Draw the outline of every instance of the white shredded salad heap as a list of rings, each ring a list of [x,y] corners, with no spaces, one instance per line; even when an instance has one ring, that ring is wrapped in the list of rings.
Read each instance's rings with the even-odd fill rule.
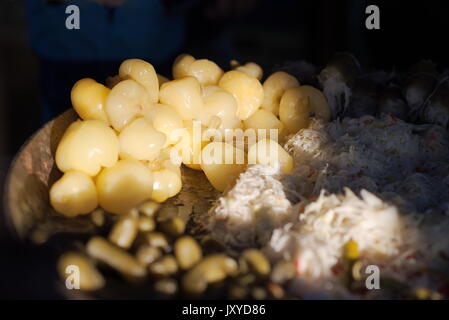
[[[439,126],[410,124],[385,114],[380,118],[367,116],[356,119],[347,118],[326,124],[316,121],[288,139],[284,147],[294,157],[295,169],[291,175],[282,175],[277,171],[261,165],[251,166],[242,174],[234,187],[222,196],[211,210],[210,231],[218,239],[231,248],[261,247],[274,262],[282,258],[295,260],[298,281],[312,281],[316,284],[332,282],[338,286],[341,281],[341,268],[344,255],[344,246],[351,240],[357,243],[361,260],[364,265],[374,264],[380,267],[383,273],[405,282],[412,286],[424,283],[437,289],[432,279],[435,269],[449,277],[449,140],[445,129]]]
[[[329,277],[333,275],[332,268],[337,265],[342,255],[344,246],[348,241],[353,240],[357,243],[362,255],[373,257],[384,263],[389,259],[400,254],[403,249],[414,243],[416,236],[410,222],[402,219],[396,207],[387,204],[368,191],[362,190],[359,198],[349,189],[345,189],[345,194],[338,195],[334,194],[326,195],[324,190],[317,200],[306,206],[304,213],[299,216],[299,221],[294,224],[289,224],[282,228],[275,231],[268,245],[272,256],[279,258],[283,257],[298,259],[297,272],[306,277],[317,279],[323,277]]]
[[[242,174],[234,187],[224,196],[219,198],[212,210],[213,214],[212,225],[212,233],[214,237],[227,245],[234,247],[247,247],[264,245],[269,241],[272,231],[276,228],[281,227],[291,220],[291,202],[286,198],[280,178],[277,170],[269,166],[259,165],[255,165],[250,167]]]

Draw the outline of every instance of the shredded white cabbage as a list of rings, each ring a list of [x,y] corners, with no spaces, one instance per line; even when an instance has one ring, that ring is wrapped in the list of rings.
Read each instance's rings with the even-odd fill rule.
[[[317,200],[306,206],[304,213],[300,215],[297,223],[287,225],[275,231],[266,249],[267,253],[273,258],[292,258],[298,261],[297,270],[300,276],[315,279],[334,277],[332,268],[341,262],[344,246],[348,241],[353,240],[357,243],[362,257],[369,257],[371,262],[379,264],[387,264],[405,249],[413,247],[418,241],[418,235],[415,228],[416,222],[410,217],[401,215],[396,207],[385,202],[366,190],[362,190],[359,198],[349,189],[345,189],[345,194],[327,194],[324,190]]]
[[[217,239],[230,246],[240,248],[263,245],[270,239],[271,233],[274,229],[283,225],[291,220],[290,210],[291,204],[287,199],[285,195],[278,171],[269,166],[259,165],[254,165],[241,175],[235,186],[226,195],[220,198],[212,209],[213,215],[212,223],[211,227],[213,236]]]
[[[356,119],[347,118],[326,124],[315,120],[311,126],[290,137],[284,148],[294,156],[295,170],[291,175],[282,175],[278,172],[262,166],[253,166],[241,175],[235,187],[221,197],[210,212],[213,222],[210,227],[213,234],[227,246],[240,248],[260,245],[274,261],[281,258],[294,259],[297,263],[298,278],[328,285],[330,280],[334,287],[340,276],[336,269],[342,262],[344,245],[350,240],[356,241],[360,249],[360,258],[363,263],[380,265],[385,275],[389,274],[412,285],[423,282],[431,283],[428,268],[449,271],[449,142],[446,130],[439,126],[409,124],[386,114],[380,118],[367,116]]]
[[[286,147],[294,156],[297,169],[290,179],[290,188],[299,188],[305,196],[317,196],[324,189],[332,193],[338,193],[347,187],[357,192],[363,189],[380,194],[386,194],[388,200],[396,200],[414,211],[422,211],[448,201],[447,186],[445,179],[448,175],[449,153],[449,146],[446,131],[439,126],[413,125],[388,116],[379,119],[369,116],[356,119],[346,119],[325,125],[319,122],[314,122],[311,127],[298,133],[287,142]]]

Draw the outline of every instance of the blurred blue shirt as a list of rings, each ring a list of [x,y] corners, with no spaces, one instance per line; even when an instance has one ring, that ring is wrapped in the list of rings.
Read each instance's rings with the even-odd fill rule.
[[[26,0],[26,7],[30,39],[33,50],[42,58],[50,60],[99,61],[115,61],[130,58],[139,58],[147,60],[156,65],[164,61],[178,52],[184,43],[184,19],[181,8],[167,11],[161,0],[125,0],[123,4],[112,11],[95,2],[86,0],[68,1],[62,4],[48,4],[41,0]],[[70,30],[66,28],[66,19],[70,16],[64,12],[69,5],[77,5],[80,10],[80,30],[74,29]]]

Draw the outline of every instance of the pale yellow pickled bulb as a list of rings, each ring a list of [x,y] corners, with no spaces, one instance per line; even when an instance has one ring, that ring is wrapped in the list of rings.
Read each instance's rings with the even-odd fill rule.
[[[188,70],[188,75],[196,78],[202,86],[216,85],[222,76],[224,72],[217,64],[212,61],[205,59],[199,59],[194,61],[189,65]]]
[[[237,103],[234,97],[229,93],[215,86],[209,86],[204,88],[203,92],[204,110],[199,114],[198,118],[204,126],[220,129],[231,129],[236,127],[240,121],[237,116]],[[217,126],[213,124],[215,117],[220,120]]]
[[[262,85],[256,78],[249,76],[245,73],[240,71],[233,70],[225,73],[219,82],[219,87],[232,94],[236,100],[238,108],[237,111],[237,117],[241,120],[245,120],[257,111],[261,105],[264,97],[264,91]]]
[[[181,116],[183,120],[190,120],[196,118],[203,108],[203,103],[201,95],[201,88],[199,82],[193,77],[184,77],[184,78],[167,82],[162,85],[160,91],[160,103],[165,104],[170,106]]]
[[[304,128],[308,127],[310,123],[310,118],[312,111],[309,97],[305,93],[300,87],[294,87],[296,88],[291,88],[285,91],[280,103],[279,114],[280,119],[290,133],[295,133]]]
[[[109,241],[121,248],[125,249],[129,249],[132,245],[137,236],[138,232],[138,214],[131,213],[123,215],[116,221],[111,230],[108,237]]]
[[[123,61],[119,69],[119,76],[123,79],[133,79],[145,88],[148,94],[148,98],[150,102],[155,103],[158,101],[159,93],[159,84],[158,77],[153,66],[149,63],[143,60],[137,59],[129,59],[124,61]]]
[[[153,190],[152,194],[151,199],[159,203],[163,202],[169,198],[174,196],[178,194],[182,187],[182,183],[180,174],[178,174],[169,169],[161,169],[153,172]]]
[[[212,86],[203,86],[202,89],[202,96],[203,100],[207,99],[208,97],[212,95],[218,91],[219,92],[223,91],[226,92],[221,88],[215,85],[210,85]]]
[[[158,74],[157,75],[159,85],[159,89],[161,87],[163,83],[170,81],[171,80],[166,77],[162,75]]]
[[[234,69],[240,66],[241,65],[238,60],[233,59],[233,60],[230,61],[230,65],[232,69]]]
[[[156,130],[165,134],[167,139],[166,141],[166,145],[171,145],[177,143],[179,139],[176,135],[175,129],[176,130],[183,128],[183,120],[175,110],[171,107],[167,105],[161,104],[157,104],[152,107],[145,113],[145,117],[150,120],[151,120],[153,125]]]
[[[132,254],[125,250],[116,246],[102,237],[98,236],[94,236],[86,243],[86,251],[89,256],[111,267],[112,269],[116,270],[128,279],[136,280],[144,278],[147,274],[146,269]]]
[[[149,161],[145,161],[144,164],[152,171],[156,171],[164,169],[168,169],[174,172],[179,175],[181,175],[180,167],[182,163],[182,159],[178,159],[176,150],[175,149],[176,157],[172,158],[172,151],[176,146],[169,146],[162,149],[156,159]]]
[[[325,122],[330,122],[332,114],[330,107],[323,93],[319,90],[311,86],[307,85],[304,85],[299,87],[303,94],[309,98],[310,107],[311,107],[312,116],[322,120]]]
[[[217,116],[212,114],[210,118],[209,119],[209,123],[208,127],[212,129],[217,129],[221,127],[224,127],[224,124],[221,118]]]
[[[94,210],[98,205],[97,191],[94,183],[91,177],[82,172],[76,171],[68,171],[60,179],[53,184],[50,190],[50,202],[53,208],[58,212],[68,217],[74,217],[80,215],[87,214]]]
[[[257,64],[253,62],[249,62],[243,65],[240,65],[235,68],[235,70],[241,71],[252,77],[253,77],[259,80],[259,81],[262,79],[263,75],[263,69]]]
[[[161,206],[160,204],[153,201],[149,201],[145,202],[139,206],[139,210],[142,215],[147,216],[151,218],[154,218],[156,215]]]
[[[211,140],[214,141],[222,141],[232,145],[237,148],[245,152],[247,151],[248,146],[252,145],[258,141],[257,130],[250,129],[250,130],[246,129],[242,127],[243,128],[237,128],[229,130],[223,130],[222,139],[220,140]]]
[[[153,126],[150,121],[145,118],[138,118],[125,127],[119,135],[120,151],[120,158],[123,159],[132,158],[138,160],[152,160],[156,158],[165,144],[166,140],[165,134],[156,130]]]
[[[157,160],[145,161],[143,162],[147,168],[151,170],[153,172],[161,169],[162,167],[162,163],[156,159]]]
[[[174,148],[174,146],[170,146],[163,149],[162,149],[157,160],[160,164],[159,169],[164,169],[162,168],[168,169],[174,172],[179,175],[181,175],[181,171],[180,168],[182,163],[180,162],[174,161],[177,159],[172,159],[172,153],[171,153]]]
[[[201,167],[207,178],[214,188],[222,192],[233,186],[239,176],[245,169],[245,152],[229,144],[222,142],[212,142],[203,148],[202,153]]]
[[[114,129],[120,132],[125,126],[136,118],[142,116],[148,108],[152,105],[148,98],[147,90],[134,80],[124,80],[114,86],[106,100],[106,113],[111,124]]]
[[[248,164],[259,164],[268,165],[274,167],[280,167],[281,171],[286,174],[293,172],[294,162],[292,156],[285,151],[277,142],[269,139],[263,139],[254,144],[250,147],[248,151]]]
[[[98,120],[102,121],[109,126],[109,122],[105,110],[106,99],[110,91],[110,89],[90,78],[85,78],[76,82],[71,91],[71,98],[72,106],[81,118],[85,120]]]
[[[273,113],[274,115],[279,116],[279,106],[282,96],[287,89],[300,86],[300,84],[297,79],[293,76],[283,71],[279,71],[274,73],[267,78],[263,84],[264,98],[262,104],[262,108]]]
[[[163,168],[164,168],[171,171],[176,174],[180,177],[181,177],[181,164],[175,163],[172,159],[168,159],[168,160],[163,161]]]
[[[103,169],[96,179],[96,183],[99,205],[106,211],[117,214],[123,214],[127,213],[133,208],[141,203],[150,199],[151,197],[153,185],[153,173],[139,161],[131,159],[118,161],[114,167]]]
[[[181,54],[176,58],[172,67],[172,75],[174,79],[179,79],[185,77],[189,75],[189,68],[191,64],[195,61],[195,58],[190,55],[186,54]]]
[[[285,134],[285,128],[283,123],[274,115],[270,112],[263,109],[258,109],[251,117],[244,121],[245,129],[252,129],[257,131],[256,134],[260,139],[259,129],[266,129],[265,135],[262,135],[263,138],[268,138],[268,137],[272,138],[272,132],[269,130],[277,130],[275,131],[278,141],[282,140]]]
[[[105,81],[108,88],[111,89],[121,81],[123,81],[122,80],[119,75],[114,75],[116,76],[111,76],[106,78],[106,81]]]
[[[117,162],[119,150],[119,142],[114,130],[106,125],[102,121],[96,120],[78,120],[70,125],[64,134],[57,148],[55,158],[57,166],[61,171],[65,172],[73,170],[81,171],[91,176],[95,176],[100,171],[101,167],[111,167]]]
[[[178,131],[178,133],[181,133],[179,142],[174,146],[173,150],[181,159],[183,164],[192,169],[197,170],[201,170],[201,150],[207,145],[208,141],[203,141],[203,134],[207,128],[198,122],[192,122],[186,126],[183,130]]]

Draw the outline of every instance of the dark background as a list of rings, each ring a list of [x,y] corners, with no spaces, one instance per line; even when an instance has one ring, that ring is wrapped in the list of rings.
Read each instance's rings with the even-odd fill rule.
[[[225,62],[235,58],[243,62],[252,61],[260,63],[267,71],[274,65],[291,60],[307,60],[320,68],[324,66],[335,51],[349,51],[355,54],[365,69],[405,70],[412,64],[422,59],[433,59],[438,65],[441,72],[449,66],[449,55],[447,35],[449,31],[449,9],[446,1],[429,0],[416,2],[392,0],[387,1],[327,0],[302,1],[284,0],[258,0],[250,12],[242,16],[218,21],[204,18],[198,10],[190,10],[185,13],[188,17],[186,27],[187,36],[183,50],[197,57],[215,59],[226,69]],[[3,186],[2,180],[13,156],[30,135],[42,125],[40,62],[29,46],[23,2],[18,0],[0,0],[0,193]],[[54,256],[49,248],[18,244],[8,236],[3,219],[0,219],[0,297],[11,298],[59,298],[49,280],[53,276]],[[365,25],[365,7],[371,3],[380,7],[381,30],[366,30]],[[219,36],[224,37],[228,44],[227,49],[218,53],[207,46],[211,39]]]

